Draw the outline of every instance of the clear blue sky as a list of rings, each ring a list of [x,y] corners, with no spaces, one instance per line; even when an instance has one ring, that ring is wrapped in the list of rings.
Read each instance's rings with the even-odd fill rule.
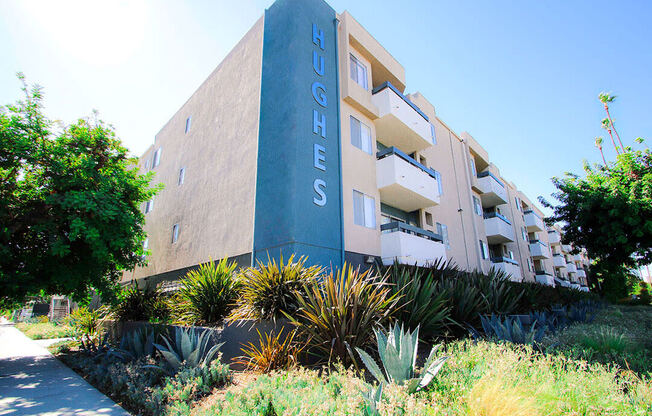
[[[580,172],[582,160],[598,161],[599,155],[593,144],[595,136],[604,135],[598,124],[603,115],[597,96],[600,91],[610,91],[618,96],[613,108],[617,128],[629,144],[637,136],[652,138],[652,2],[642,1],[463,1],[431,1],[329,0],[338,13],[346,9],[406,68],[407,92],[420,91],[435,105],[438,115],[457,132],[468,131],[487,149],[494,164],[532,198],[554,191],[549,178],[570,171]],[[20,95],[14,72],[23,71],[29,80],[45,86],[47,113],[68,123],[97,109],[103,119],[113,124],[132,153],[139,154],[151,144],[156,133],[268,7],[272,0],[210,1],[34,1],[0,0],[0,104],[12,102]],[[612,153],[605,136],[605,150]]]

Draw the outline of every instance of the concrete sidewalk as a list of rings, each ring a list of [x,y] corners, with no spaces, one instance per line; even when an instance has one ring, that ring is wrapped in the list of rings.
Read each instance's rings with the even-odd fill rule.
[[[44,348],[28,338],[10,324],[0,324],[0,415],[85,415],[128,416],[129,414],[107,397],[90,385],[85,380],[54,357]]]

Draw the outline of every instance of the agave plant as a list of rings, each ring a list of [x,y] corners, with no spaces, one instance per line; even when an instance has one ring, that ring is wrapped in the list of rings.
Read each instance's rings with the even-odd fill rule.
[[[124,361],[127,360],[134,360],[146,357],[153,357],[156,350],[154,345],[155,334],[153,328],[139,328],[129,333],[123,335],[118,349],[113,350],[111,353]]]
[[[175,373],[184,365],[192,367],[203,366],[209,364],[215,357],[223,343],[210,346],[210,330],[205,330],[199,334],[191,328],[186,329],[177,327],[175,329],[174,341],[166,336],[162,336],[165,346],[155,343],[154,345]]]
[[[484,331],[487,336],[514,343],[521,344],[531,344],[540,342],[546,330],[546,326],[539,325],[537,321],[533,322],[528,330],[525,328],[520,319],[507,316],[503,318],[495,315],[489,316],[481,316],[481,323]]]
[[[324,272],[320,266],[312,266],[308,267],[305,265],[307,258],[303,256],[296,260],[294,254],[284,261],[282,254],[278,263],[272,258],[265,264],[259,261],[257,267],[251,267],[244,270],[239,277],[241,283],[240,294],[236,308],[228,319],[232,321],[239,320],[256,320],[269,319],[274,320],[284,316],[282,312],[294,313],[297,307],[295,292],[303,290],[304,285],[316,279]]]
[[[321,358],[330,362],[339,359],[345,366],[351,364],[358,365],[353,349],[367,345],[372,341],[374,327],[382,325],[390,319],[393,314],[399,298],[391,293],[386,276],[374,276],[368,271],[362,272],[346,264],[335,273],[331,272],[320,280],[314,280],[304,286],[304,291],[295,293],[295,298],[299,309],[292,315],[285,313],[286,317],[294,324],[309,341],[308,347],[321,354]]]
[[[370,373],[382,384],[393,384],[406,385],[408,392],[412,393],[420,390],[427,386],[435,377],[449,357],[445,356],[436,358],[436,353],[441,345],[433,346],[421,374],[416,377],[416,362],[417,356],[419,327],[410,333],[409,329],[404,331],[403,324],[399,327],[398,323],[394,323],[386,335],[381,328],[374,331],[376,336],[378,351],[384,372],[380,368],[370,355],[358,348],[355,348]]]
[[[234,272],[236,267],[236,262],[228,263],[226,258],[218,262],[210,261],[201,265],[195,270],[188,272],[180,282],[181,287],[175,299],[176,322],[183,324],[193,325],[200,324],[215,324],[221,322],[231,309],[237,297],[238,283]]]
[[[440,287],[440,283],[435,278],[431,270],[419,267],[402,265],[397,262],[388,269],[387,276],[393,293],[401,298],[402,305],[397,314],[398,319],[411,329],[420,328],[426,339],[431,339],[442,334],[450,315],[451,308],[448,304],[449,293]]]

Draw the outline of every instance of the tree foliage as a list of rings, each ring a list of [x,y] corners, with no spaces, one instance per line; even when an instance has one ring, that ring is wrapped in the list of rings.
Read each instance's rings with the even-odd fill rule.
[[[0,108],[0,298],[6,301],[41,291],[50,294],[72,295],[78,299],[86,297],[92,288],[105,295],[115,293],[121,272],[143,262],[144,218],[139,206],[157,191],[149,186],[150,175],[139,175],[134,160],[130,159],[112,127],[96,119],[81,119],[69,126],[59,126],[43,114],[41,87],[26,85],[23,75],[19,74],[25,99]]]
[[[612,137],[616,153],[616,160],[592,166],[584,162],[584,177],[567,172],[564,178],[552,178],[553,183],[557,190],[553,195],[560,203],[554,206],[542,199],[542,204],[553,209],[554,214],[546,220],[550,223],[563,223],[563,242],[586,248],[589,257],[596,260],[595,269],[607,286],[624,287],[616,282],[607,282],[612,275],[615,280],[624,281],[623,268],[652,263],[652,154],[640,137],[635,140],[642,149],[636,150],[629,146],[618,147]],[[609,116],[606,120],[609,128],[615,130],[606,104],[613,102],[613,97],[602,93],[600,97]],[[602,138],[595,140],[601,152]]]

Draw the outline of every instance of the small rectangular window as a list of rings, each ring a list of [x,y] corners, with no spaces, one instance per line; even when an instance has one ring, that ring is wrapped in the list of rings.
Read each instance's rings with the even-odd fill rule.
[[[350,65],[351,79],[353,80],[362,87],[366,90],[368,90],[367,69],[365,65],[352,54],[350,54]]]
[[[436,139],[435,128],[433,124],[431,123],[430,122],[431,137],[433,145],[436,144],[437,144]]]
[[[152,211],[153,210],[154,200],[153,198],[149,200],[146,203],[145,209],[145,213],[148,213]]]
[[[435,179],[437,180],[437,184],[439,195],[442,196],[443,194],[443,185],[441,175],[439,171],[435,171]]]
[[[375,202],[374,198],[357,191],[353,190],[353,201],[354,219],[354,223],[368,228],[376,228]]]
[[[488,259],[489,256],[488,251],[488,247],[486,243],[482,240],[480,240],[479,243],[480,243],[481,253],[482,259]]]
[[[179,225],[178,224],[174,224],[172,230],[172,243],[176,243],[178,240],[179,229]]]
[[[433,226],[433,219],[432,214],[431,214],[427,212],[425,214],[425,221],[427,225],[432,226]]]
[[[158,148],[155,152],[153,157],[152,168],[159,166],[160,162],[160,160],[161,148]]]
[[[145,163],[145,170],[149,170],[150,161],[148,158]]]
[[[191,125],[191,117],[189,116],[186,120],[185,129],[185,133],[188,133],[190,129]]]
[[[446,248],[446,249],[450,249],[450,243],[448,233],[447,225],[441,224],[442,223],[437,223],[437,233],[442,237],[442,241]]]
[[[184,183],[185,173],[185,167],[183,168],[181,168],[179,172],[178,185],[182,185]]]
[[[372,154],[372,144],[371,131],[370,127],[363,123],[355,117],[351,116],[350,117],[351,139],[351,143],[356,147],[360,149],[369,154]]]
[[[529,242],[528,234],[526,229],[524,226],[521,231],[522,231],[522,238],[525,242]]]
[[[474,210],[477,215],[481,216],[483,215],[483,211],[479,197],[473,196]]]
[[[471,169],[472,175],[473,177],[477,177],[477,173],[475,161],[473,157],[471,157],[470,160]]]
[[[521,211],[522,210],[519,198],[515,196],[515,198],[514,196],[516,206],[518,211]]]

